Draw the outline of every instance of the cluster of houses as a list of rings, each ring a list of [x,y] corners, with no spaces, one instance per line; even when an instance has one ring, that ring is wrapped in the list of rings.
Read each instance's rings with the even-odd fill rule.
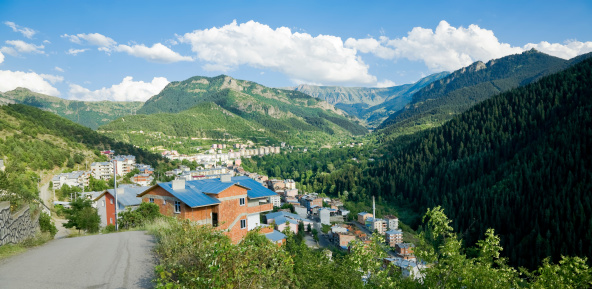
[[[162,151],[161,155],[171,160],[183,160],[194,161],[198,163],[215,165],[218,163],[223,163],[230,164],[234,162],[235,165],[240,166],[240,161],[241,157],[249,158],[252,156],[261,156],[271,154],[277,154],[281,152],[280,147],[275,146],[271,146],[255,148],[249,148],[246,146],[238,145],[239,148],[231,149],[233,148],[227,148],[227,144],[213,144],[212,147],[203,153],[199,153],[190,155],[180,154],[175,150],[170,150]]]
[[[135,156],[131,155],[124,155],[112,156],[112,151],[104,151],[100,153],[109,156],[110,160],[106,162],[95,162],[91,164],[89,171],[77,171],[55,175],[52,180],[54,190],[60,189],[64,185],[83,188],[89,186],[89,180],[91,176],[96,179],[107,180],[111,179],[116,174],[119,176],[123,176],[138,168],[139,173],[130,178],[131,182],[143,186],[149,185],[153,182],[154,178],[153,176],[154,170],[151,166],[143,164],[137,164]]]
[[[273,206],[270,202],[270,197],[278,195],[265,187],[260,183],[246,176],[233,177],[229,175],[223,175],[219,178],[195,180],[188,181],[181,179],[149,186],[122,186],[115,189],[109,189],[102,192],[95,192],[89,193],[100,215],[102,226],[114,225],[116,221],[115,212],[121,212],[129,208],[134,209],[143,202],[155,203],[159,206],[161,214],[189,220],[201,225],[210,225],[223,231],[234,243],[238,243],[249,231],[260,228],[260,233],[264,235],[274,243],[283,244],[286,236],[272,226],[261,223],[261,213],[272,212]]]

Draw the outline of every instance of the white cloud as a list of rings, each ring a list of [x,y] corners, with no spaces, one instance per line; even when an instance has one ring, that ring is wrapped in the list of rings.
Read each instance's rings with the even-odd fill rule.
[[[46,44],[50,44],[52,43],[48,40],[44,40],[43,43]]]
[[[70,84],[69,97],[73,99],[92,101],[106,100],[117,101],[144,101],[154,95],[159,93],[169,82],[165,77],[154,77],[151,82],[135,81],[134,82],[132,76],[128,76],[123,79],[121,83],[113,85],[109,88],[104,87],[100,89],[92,91],[77,84]]]
[[[346,40],[345,45],[346,47],[353,48],[363,53],[372,53],[381,58],[386,59],[392,59],[395,55],[395,51],[392,49],[384,46],[380,43],[389,40],[385,37],[381,36],[379,41],[375,39],[371,38],[363,39],[356,39],[350,38]]]
[[[57,66],[53,69],[60,72],[64,72],[64,69],[61,68]]]
[[[74,55],[74,56],[78,54],[89,50],[90,49],[71,49],[73,48],[69,49],[66,53],[66,54],[73,55]]]
[[[525,51],[533,48],[539,51],[558,57],[565,59],[570,59],[579,55],[587,53],[592,52],[592,42],[580,42],[575,40],[565,41],[565,44],[551,43],[544,41],[537,44],[529,43],[524,46]]]
[[[34,72],[24,72],[18,71],[0,70],[0,91],[4,92],[12,90],[18,87],[22,87],[27,88],[35,92],[55,96],[59,96],[60,92],[47,81],[43,76],[38,74]]]
[[[484,29],[474,24],[467,28],[461,27],[455,28],[445,21],[441,21],[435,30],[418,27],[413,28],[406,37],[392,39],[382,36],[377,39],[372,38],[360,39],[347,39],[345,46],[355,49],[362,53],[371,53],[383,59],[393,59],[404,58],[417,61],[423,61],[431,71],[441,71],[445,70],[452,71],[469,65],[477,60],[486,61],[525,51],[534,48],[542,52],[555,56],[567,59],[592,51],[592,42],[568,41],[564,44],[543,42],[536,44],[529,43],[521,47],[500,42],[491,30]]]
[[[390,80],[387,79],[382,81],[377,82],[376,87],[382,88],[387,87],[391,87],[396,86],[396,83]]]
[[[40,76],[44,79],[48,81],[52,84],[59,83],[57,82],[61,82],[65,79],[61,76],[59,76],[47,74],[40,74]]]
[[[126,45],[119,45],[112,50],[119,52],[124,52],[130,55],[146,59],[153,62],[164,63],[169,63],[183,61],[193,61],[193,57],[183,56],[160,43],[155,43],[152,47],[148,47],[142,44],[130,46]]]
[[[376,77],[369,74],[368,67],[357,54],[355,49],[345,47],[341,38],[328,35],[319,35],[314,37],[306,33],[292,32],[291,28],[283,27],[273,29],[266,25],[251,21],[238,25],[235,21],[220,28],[197,30],[179,37],[180,42],[189,43],[199,59],[205,62],[204,69],[226,71],[242,65],[247,65],[257,68],[268,68],[284,73],[297,83],[306,82],[320,82],[324,84],[338,84],[359,85],[376,84]]]
[[[22,34],[27,38],[31,39],[31,38],[38,32],[30,28],[24,27],[17,25],[14,22],[6,21],[5,20],[4,24],[11,28],[14,32],[18,32]]]
[[[97,33],[90,33],[86,34],[82,32],[81,34],[71,35],[65,34],[60,37],[69,39],[71,42],[79,44],[85,44],[102,47],[111,47],[117,44],[117,42],[110,38],[101,34]]]
[[[4,56],[2,52],[0,50],[0,62],[1,64],[4,60]]]
[[[18,55],[20,53],[28,53],[45,54],[44,50],[43,52],[44,47],[43,45],[39,45],[39,46],[29,43],[27,43],[21,40],[8,40],[4,42],[9,45],[11,45],[14,47],[1,47],[0,51],[7,53],[14,56]]]

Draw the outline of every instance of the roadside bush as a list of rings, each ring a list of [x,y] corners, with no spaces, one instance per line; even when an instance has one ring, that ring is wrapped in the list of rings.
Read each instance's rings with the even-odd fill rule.
[[[116,229],[115,225],[111,224],[107,225],[104,229],[103,227],[102,233],[111,233],[116,231]]]
[[[51,219],[50,215],[46,214],[47,213],[42,212],[39,217],[39,224],[41,232],[47,232],[51,235],[52,239],[56,234],[58,230],[55,225],[51,220]]]
[[[125,211],[119,213],[118,218],[120,228],[128,229],[142,226],[148,222],[150,222],[161,216],[158,204],[142,202],[137,209],[133,210],[129,208]]]

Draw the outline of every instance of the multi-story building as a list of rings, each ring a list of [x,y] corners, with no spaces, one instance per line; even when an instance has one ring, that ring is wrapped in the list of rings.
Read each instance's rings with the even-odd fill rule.
[[[387,222],[387,226],[388,230],[397,230],[398,228],[399,219],[396,217],[392,215],[387,215],[383,217]]]
[[[275,207],[281,207],[281,201],[280,196],[276,194],[277,195],[274,195],[269,197],[269,202]]]
[[[304,195],[306,196],[302,196],[300,200],[301,204],[309,210],[314,206],[321,207],[323,206],[323,199],[315,195]]]
[[[57,175],[52,178],[53,187],[54,191],[60,189],[63,185],[67,185],[73,187],[80,187],[78,188],[88,187],[90,174],[89,172],[79,171],[68,173],[64,173]]]
[[[110,162],[95,162],[91,164],[91,174],[95,179],[99,179],[106,180],[111,179],[113,176],[113,164]]]
[[[402,231],[393,229],[385,232],[385,241],[390,247],[394,247],[397,245],[395,244],[403,243],[403,235]]]
[[[208,179],[192,181],[178,180],[171,182],[158,184],[138,195],[145,202],[151,202],[159,205],[161,214],[168,216],[174,216],[181,219],[188,219],[202,225],[211,225],[223,231],[234,243],[238,243],[247,233],[260,225],[260,213],[271,211],[273,207],[268,201],[269,197],[277,194],[267,189],[257,182],[247,177],[232,177],[227,174],[217,179]]]
[[[414,251],[413,252],[414,244],[410,243],[397,243],[395,247],[395,251],[398,257],[402,258],[406,260],[415,260]]]
[[[118,176],[123,176],[132,171],[135,167],[135,156],[131,155],[120,155],[112,158],[113,167],[115,170]]]

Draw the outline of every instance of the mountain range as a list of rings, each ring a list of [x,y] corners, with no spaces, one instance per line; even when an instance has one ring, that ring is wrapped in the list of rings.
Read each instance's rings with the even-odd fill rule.
[[[383,130],[385,134],[395,136],[412,133],[428,128],[441,125],[456,115],[465,111],[474,105],[499,93],[534,82],[544,76],[563,70],[588,57],[592,54],[582,55],[570,60],[565,60],[542,53],[533,49],[519,54],[508,56],[485,63],[478,61],[469,66],[458,70],[424,87],[414,94],[409,104],[389,116],[378,128]]]
[[[25,88],[18,88],[0,94],[0,103],[18,103],[28,105],[49,111],[92,129],[96,129],[101,125],[111,122],[117,118],[135,113],[143,104],[142,102],[123,102],[101,101],[87,101],[69,100],[61,98],[33,92]]]
[[[423,78],[415,83],[383,88],[353,87],[326,86],[302,85],[297,86],[294,90],[302,92],[325,101],[346,112],[362,120],[371,128],[378,126],[393,112],[403,108],[411,101],[413,94],[427,85],[448,75],[448,72],[440,72]]]
[[[147,147],[155,143],[152,134],[157,133],[165,138],[178,137],[207,140],[229,139],[259,143],[272,143],[288,142],[292,144],[306,144],[317,143],[322,145],[331,137],[362,135],[367,133],[367,129],[358,123],[356,119],[351,117],[326,102],[297,91],[269,88],[253,82],[234,79],[228,76],[221,75],[216,77],[193,77],[184,81],[170,83],[158,94],[151,98],[138,110],[138,114],[119,119],[109,124],[102,126],[99,130],[119,140],[129,141],[129,131],[143,131],[132,137],[141,138],[139,143]]]

